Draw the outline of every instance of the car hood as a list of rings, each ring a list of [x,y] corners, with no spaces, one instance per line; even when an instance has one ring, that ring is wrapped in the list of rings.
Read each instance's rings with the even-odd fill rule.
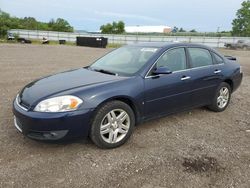
[[[81,87],[88,86],[101,83],[113,81],[121,79],[124,79],[124,77],[121,77],[102,73],[93,71],[83,68],[79,69],[60,73],[46,77],[43,78],[30,83],[30,84],[26,85],[20,93],[20,101],[22,105],[28,108],[32,106],[35,103],[41,100],[65,91]]]

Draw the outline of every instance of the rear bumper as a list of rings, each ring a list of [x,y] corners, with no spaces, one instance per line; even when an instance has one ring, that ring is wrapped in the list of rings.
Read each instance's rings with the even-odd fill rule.
[[[45,113],[29,111],[26,111],[21,108],[14,102],[13,104],[14,122],[15,127],[26,136],[33,139],[42,140],[55,140],[68,139],[80,137],[86,137],[89,135],[90,125],[90,118],[92,114],[93,110],[87,109],[76,111],[71,112],[53,113]]]

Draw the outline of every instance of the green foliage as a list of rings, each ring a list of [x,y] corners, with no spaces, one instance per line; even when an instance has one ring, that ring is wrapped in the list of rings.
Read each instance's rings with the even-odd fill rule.
[[[121,34],[125,32],[125,25],[123,21],[118,21],[120,22],[113,22],[112,24],[108,23],[105,25],[103,25],[100,27],[101,33],[106,34]]]
[[[48,24],[48,28],[49,26],[50,30],[54,31],[58,31],[71,32],[73,31],[73,27],[71,27],[69,23],[65,20],[61,18],[58,18],[55,22],[53,18]]]
[[[180,31],[179,30],[178,27],[174,26],[173,30],[172,28],[172,33],[176,33]]]
[[[106,34],[111,34],[113,32],[113,28],[112,24],[108,23],[109,24],[103,25],[100,27],[101,33]]]
[[[185,32],[187,31],[182,28],[181,29],[180,27],[179,32]]]
[[[40,22],[36,20],[36,19],[32,17],[28,17],[20,18],[12,17],[7,13],[0,10],[0,37],[2,37],[6,36],[8,30],[13,29],[19,29],[38,30],[49,30],[67,32],[71,32],[73,31],[73,27],[65,20],[61,18],[58,18],[56,21],[52,20],[48,23]]]
[[[16,19],[11,20],[10,17],[10,15],[4,12],[3,13],[0,9],[0,36],[5,36],[7,33],[8,28],[17,26],[18,24],[16,23]]]
[[[181,27],[180,30],[178,27],[174,26],[172,30],[172,33],[181,33],[188,32],[185,30]],[[189,31],[191,32],[195,31],[196,32],[195,30],[191,30],[193,31]]]
[[[198,32],[194,29],[190,30],[191,33],[196,33]]]
[[[232,23],[233,27],[232,30],[232,34],[236,36],[242,36],[247,37],[245,36],[250,36],[250,0],[247,0],[242,3],[242,8],[239,9],[236,14],[236,19],[234,19]]]
[[[174,26],[171,33],[176,34],[183,33],[187,33],[185,32],[189,33],[194,34],[192,33],[196,33],[198,32],[194,29],[193,29],[188,32],[181,27],[180,30],[178,27]]]

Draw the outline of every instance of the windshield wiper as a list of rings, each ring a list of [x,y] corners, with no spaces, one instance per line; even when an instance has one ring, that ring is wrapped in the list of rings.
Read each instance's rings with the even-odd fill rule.
[[[118,76],[118,74],[107,70],[101,69],[90,69],[94,71],[103,73],[113,75]]]

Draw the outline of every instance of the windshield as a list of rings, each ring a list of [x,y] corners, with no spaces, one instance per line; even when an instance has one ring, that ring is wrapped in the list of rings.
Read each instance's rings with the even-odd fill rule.
[[[99,59],[93,64],[89,67],[92,70],[99,71],[105,73],[113,73],[114,75],[131,76],[133,75],[140,70],[151,57],[155,54],[158,49],[159,48],[145,47],[126,46],[115,50],[111,52],[103,57]]]

